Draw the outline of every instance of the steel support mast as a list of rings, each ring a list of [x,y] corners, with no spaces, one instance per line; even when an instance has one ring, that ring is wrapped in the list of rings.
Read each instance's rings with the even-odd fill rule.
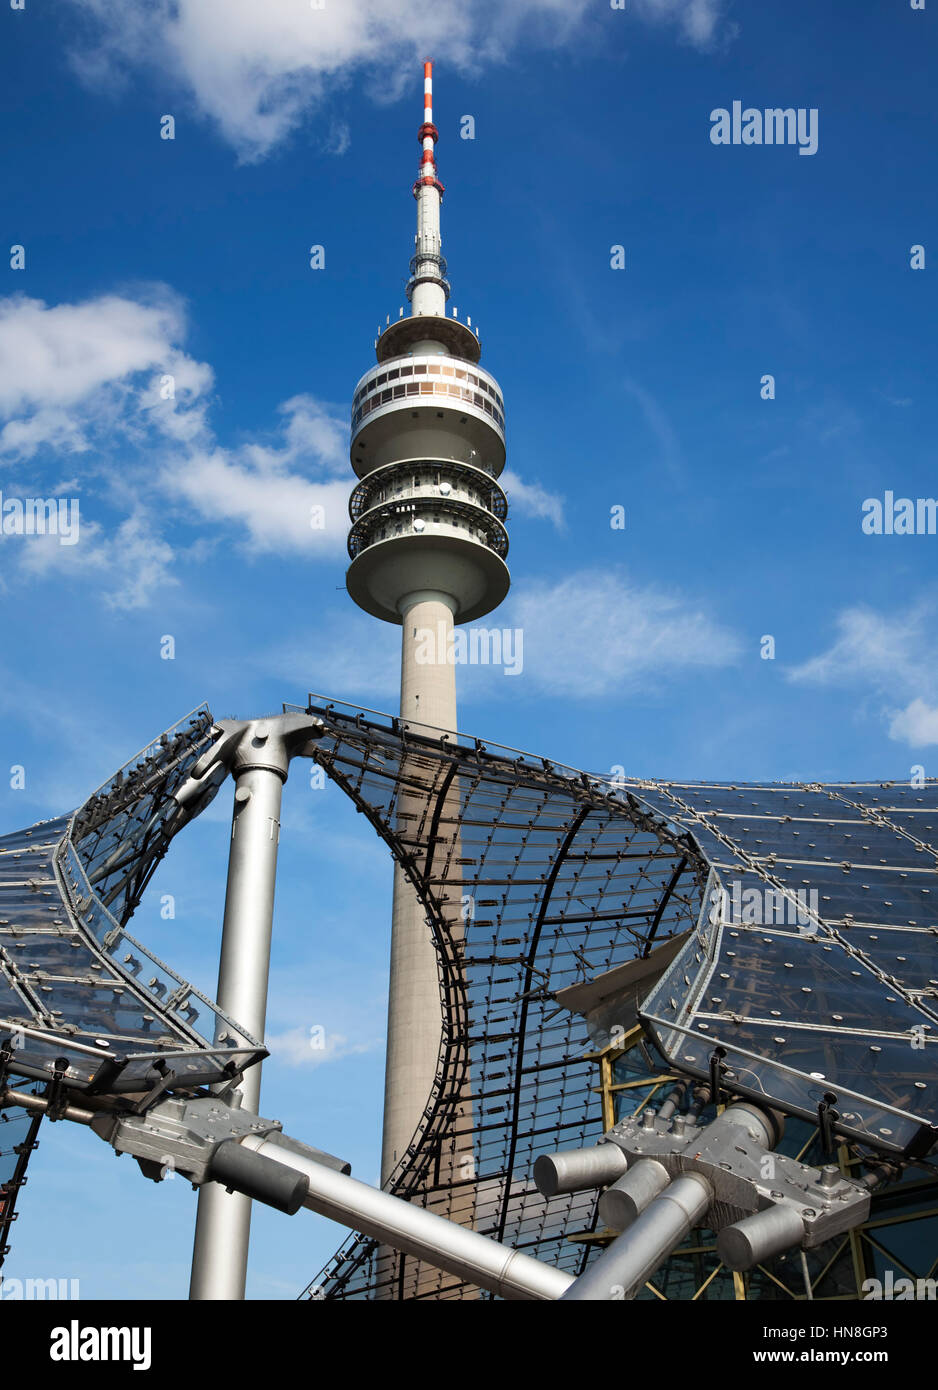
[[[303,716],[285,715],[269,719],[243,722],[223,721],[224,736],[212,751],[201,774],[218,761],[227,763],[235,781],[234,801],[217,996],[220,1008],[256,1038],[264,1039],[282,791],[291,757],[316,735],[316,722]],[[251,1213],[251,1199],[212,1183],[199,1192],[190,1289],[190,1300],[240,1300],[245,1296]],[[248,1112],[260,1109],[261,1068],[259,1063],[246,1072],[240,1086],[241,1103]]]

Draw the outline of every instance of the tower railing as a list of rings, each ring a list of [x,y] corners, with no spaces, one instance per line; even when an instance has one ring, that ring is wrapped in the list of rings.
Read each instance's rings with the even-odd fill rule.
[[[463,485],[476,490],[484,500],[480,504],[501,522],[507,518],[508,505],[506,495],[489,472],[477,466],[451,460],[435,459],[413,459],[387,464],[369,474],[354,488],[349,501],[349,517],[354,523],[381,503],[416,498],[426,502],[447,501],[447,494],[427,494],[425,481],[405,483],[401,479],[430,470],[438,477],[440,485]]]
[[[426,513],[430,504],[440,513],[440,525],[450,525],[455,520],[463,523],[472,530],[471,539],[482,544],[504,559],[507,555],[509,547],[507,531],[500,521],[477,505],[453,499],[428,499],[419,495],[412,499],[398,499],[375,507],[356,522],[349,534],[347,545],[349,555],[352,560],[372,545],[410,533],[410,528],[406,528],[406,515],[417,521],[425,520],[419,513]],[[388,526],[400,523],[392,534],[385,534]],[[448,531],[443,534],[450,538],[458,538],[458,532]],[[382,534],[374,534],[383,528]]]

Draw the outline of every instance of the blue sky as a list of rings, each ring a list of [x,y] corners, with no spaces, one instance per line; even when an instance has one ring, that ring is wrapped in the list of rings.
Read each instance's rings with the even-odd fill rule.
[[[5,105],[0,222],[0,486],[4,496],[79,499],[80,540],[0,534],[0,769],[25,767],[25,789],[0,778],[0,831],[70,809],[157,732],[204,699],[218,716],[268,713],[312,690],[387,710],[397,702],[398,630],[359,613],[344,591],[349,399],[387,314],[397,316],[412,247],[422,56],[432,53],[451,301],[481,327],[483,363],[502,385],[507,407],[512,594],[486,623],[524,631],[523,672],[459,668],[463,729],[597,771],[712,780],[902,778],[938,767],[937,536],[863,534],[866,498],[938,496],[935,462],[935,14],[899,0],[843,9],[796,0],[628,0],[624,12],[596,0],[439,1],[429,8],[393,0],[266,0],[27,2],[21,11],[0,5],[0,83]],[[384,853],[336,791],[313,789],[301,763],[286,787],[263,1109],[301,1137],[350,1157],[359,1178],[377,1177],[390,888]],[[184,1297],[195,1199],[181,1179],[155,1187],[88,1133],[46,1127],[6,1274],[80,1279],[83,1297]],[[135,921],[134,931],[209,994],[214,992],[230,804],[228,792],[175,843]],[[291,1298],[318,1270],[343,1234],[328,1221],[257,1212],[249,1295]],[[817,109],[818,147],[712,144],[710,113],[742,106]],[[306,1045],[318,1025],[330,1040],[324,1056]],[[174,894],[176,919],[160,920],[160,894]],[[310,506],[325,506],[325,530],[308,527]],[[309,269],[309,246],[325,247],[325,269]],[[175,140],[160,139],[162,116],[175,117]],[[165,375],[175,377],[176,401],[160,399]],[[475,117],[475,140],[459,138],[464,115]],[[911,247],[925,246],[925,268],[911,269]]]

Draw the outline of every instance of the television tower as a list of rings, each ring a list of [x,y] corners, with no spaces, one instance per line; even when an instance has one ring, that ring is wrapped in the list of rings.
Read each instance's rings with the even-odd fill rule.
[[[424,118],[417,135],[423,150],[413,192],[417,205],[417,229],[406,292],[411,312],[388,324],[375,341],[377,364],[358,381],[352,404],[350,458],[359,481],[350,498],[348,593],[366,613],[402,627],[400,714],[403,721],[453,731],[457,727],[453,625],[482,618],[508,594],[506,497],[497,481],[506,458],[503,398],[496,380],[479,366],[479,332],[446,306],[451,290],[441,249],[440,210],[444,188],[437,175],[432,100],[432,62],[424,64]],[[437,1071],[442,1025],[441,1001],[436,953],[424,909],[398,866],[394,882],[382,1165],[384,1185],[408,1148],[426,1107]]]

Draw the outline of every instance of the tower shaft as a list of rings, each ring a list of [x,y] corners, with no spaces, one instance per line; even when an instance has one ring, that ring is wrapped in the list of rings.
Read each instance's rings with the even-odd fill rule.
[[[433,1085],[438,1067],[442,1020],[438,962],[424,908],[402,869],[395,865],[394,878],[381,1179],[385,1185],[411,1141]],[[445,653],[450,649],[454,631],[452,602],[445,595],[428,593],[412,595],[412,601],[403,614],[400,710],[402,721],[455,730],[457,721],[455,667],[447,661],[428,663],[420,659],[426,650],[428,632],[434,647],[443,639]]]

